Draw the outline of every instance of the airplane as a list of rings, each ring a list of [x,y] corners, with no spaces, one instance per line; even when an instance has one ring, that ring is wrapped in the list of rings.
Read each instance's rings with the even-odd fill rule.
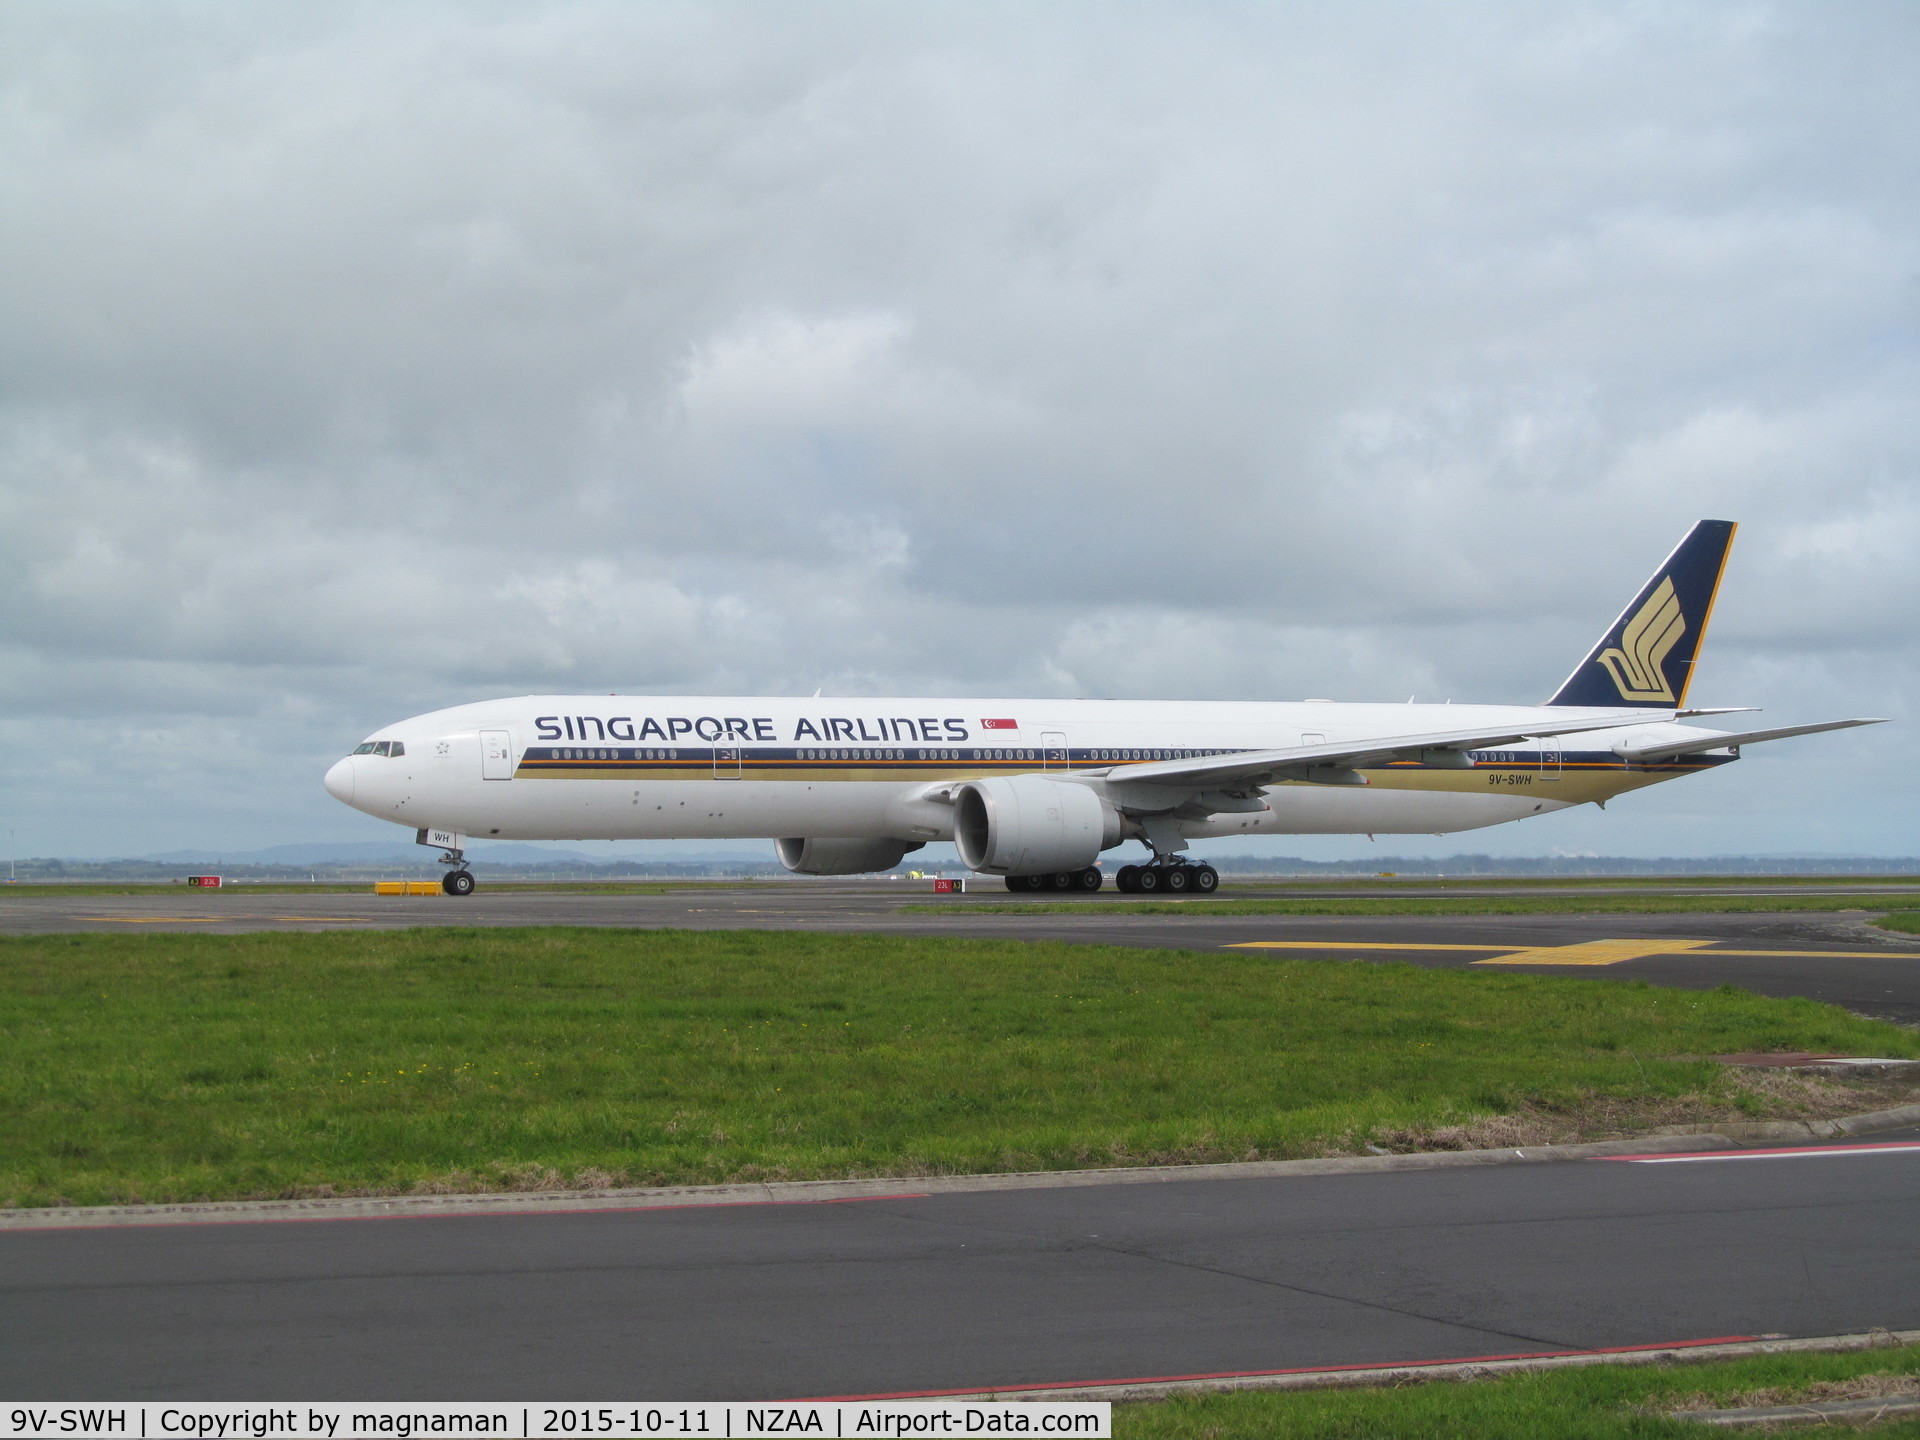
[[[414,829],[417,843],[441,850],[447,894],[473,893],[464,847],[470,839],[770,839],[789,872],[828,877],[886,871],[931,841],[954,841],[965,866],[1020,890],[1097,891],[1105,881],[1098,856],[1130,839],[1145,843],[1151,859],[1119,868],[1115,887],[1129,893],[1213,893],[1219,874],[1183,854],[1191,840],[1244,835],[1450,833],[1543,815],[1727,764],[1753,743],[1882,722],[1869,717],[1727,733],[1677,722],[1737,710],[1687,708],[1688,687],[1737,525],[1709,519],[1696,524],[1549,700],[1537,705],[987,699],[532,696],[468,703],[381,728],[325,772],[325,789],[352,808]]]

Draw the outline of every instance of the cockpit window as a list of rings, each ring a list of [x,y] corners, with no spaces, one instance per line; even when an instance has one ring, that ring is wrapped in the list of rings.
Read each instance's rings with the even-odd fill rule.
[[[351,752],[354,755],[360,755],[374,753],[376,749],[376,745],[370,741],[359,745]]]
[[[395,741],[390,743],[390,755],[396,758],[405,756],[405,748],[402,742]]]
[[[387,742],[365,742],[355,748],[351,753],[355,755],[370,754],[374,755],[399,757],[405,755],[405,748],[403,742],[389,741]]]

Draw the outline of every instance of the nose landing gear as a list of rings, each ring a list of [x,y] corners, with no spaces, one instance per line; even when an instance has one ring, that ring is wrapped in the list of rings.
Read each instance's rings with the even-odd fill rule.
[[[467,868],[463,850],[464,834],[456,830],[429,827],[417,830],[415,844],[442,850],[439,863],[451,867],[442,879],[441,888],[447,895],[463,897],[472,893],[475,887],[475,878]]]

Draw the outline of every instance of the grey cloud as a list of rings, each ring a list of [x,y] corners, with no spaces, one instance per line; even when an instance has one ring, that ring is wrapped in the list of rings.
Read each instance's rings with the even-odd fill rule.
[[[1709,513],[1746,522],[1707,656],[1718,699],[1803,714],[1911,708],[1919,519],[1914,173],[1920,116],[1907,62],[1920,22],[1902,5],[1024,6],[346,5],[16,6],[0,85],[0,669],[0,718],[23,736],[63,715],[167,735],[172,756],[251,716],[247,778],[289,827],[342,824],[308,773],[319,758],[394,715],[478,695],[544,688],[930,691],[1529,699],[1550,687],[1687,523]],[[1744,764],[1682,828],[1702,848],[1784,847],[1813,816],[1911,847],[1876,816],[1913,778],[1896,740],[1858,736],[1778,772]],[[155,848],[219,837],[163,834],[217,762],[149,791],[134,761],[9,774],[9,793],[69,849],[113,848],[81,793],[117,794]],[[1644,803],[1647,825],[1598,830],[1654,850],[1681,801]],[[1792,773],[1794,817],[1759,823],[1737,811]],[[205,826],[241,823],[224,795]]]

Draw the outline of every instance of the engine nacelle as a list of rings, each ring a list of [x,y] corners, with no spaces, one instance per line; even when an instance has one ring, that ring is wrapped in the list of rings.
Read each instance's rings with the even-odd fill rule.
[[[850,875],[891,869],[908,853],[923,848],[925,843],[882,838],[784,838],[776,840],[776,852],[781,863],[788,871],[812,875]]]
[[[1101,851],[1120,843],[1121,815],[1086,786],[1033,774],[968,782],[955,790],[954,838],[963,862],[975,871],[999,875],[1025,875],[1077,870],[1092,864]]]

